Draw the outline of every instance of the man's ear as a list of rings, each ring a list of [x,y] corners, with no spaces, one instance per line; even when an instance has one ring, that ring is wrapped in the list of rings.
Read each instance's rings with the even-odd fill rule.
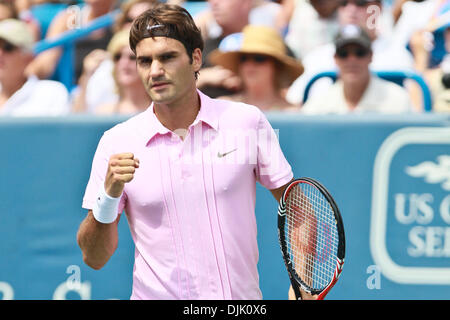
[[[200,70],[202,66],[203,61],[202,52],[199,48],[195,48],[192,54],[192,61],[193,67],[196,72]]]

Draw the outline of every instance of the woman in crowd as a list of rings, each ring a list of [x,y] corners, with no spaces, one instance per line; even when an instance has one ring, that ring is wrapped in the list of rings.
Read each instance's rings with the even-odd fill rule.
[[[279,33],[273,28],[257,25],[248,25],[243,30],[242,34],[231,35],[230,37],[243,37],[236,41],[225,38],[223,45],[211,53],[210,60],[213,64],[222,66],[232,71],[241,77],[243,84],[243,90],[234,95],[223,97],[224,98],[242,102],[258,106],[261,110],[266,111],[294,109],[296,107],[285,100],[283,92],[303,71],[303,67],[301,63],[295,59],[287,55],[286,47]],[[226,47],[226,41],[232,42],[241,42],[241,47],[229,50]]]
[[[114,35],[108,47],[108,52],[111,56],[113,61],[113,78],[116,85],[116,90],[119,98],[116,103],[111,103],[100,106],[96,109],[96,114],[134,114],[145,110],[150,105],[151,101],[145,89],[143,84],[138,75],[136,65],[136,57],[129,46],[129,30],[122,30]]]

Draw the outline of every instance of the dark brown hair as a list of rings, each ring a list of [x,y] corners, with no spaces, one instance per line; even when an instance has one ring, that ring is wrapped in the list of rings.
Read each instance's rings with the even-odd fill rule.
[[[197,48],[203,51],[204,44],[201,34],[192,17],[187,10],[177,5],[170,5],[161,3],[143,13],[138,17],[134,21],[130,31],[130,47],[135,54],[136,52],[136,47],[139,42],[145,38],[162,36],[172,38],[181,42],[185,48],[192,64],[192,57],[193,51]]]

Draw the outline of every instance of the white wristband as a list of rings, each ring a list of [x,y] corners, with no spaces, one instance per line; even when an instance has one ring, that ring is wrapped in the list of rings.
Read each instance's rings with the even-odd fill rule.
[[[118,209],[121,197],[115,198],[108,195],[105,190],[103,185],[102,186],[93,209],[93,215],[96,220],[102,223],[108,224],[114,222],[118,215]]]

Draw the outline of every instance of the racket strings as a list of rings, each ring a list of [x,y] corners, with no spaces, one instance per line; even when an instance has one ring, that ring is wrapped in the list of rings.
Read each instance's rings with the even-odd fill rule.
[[[332,279],[336,264],[338,241],[337,229],[333,211],[327,200],[319,190],[312,185],[305,183],[294,186],[286,200],[286,218],[285,231],[287,242],[287,248],[293,267],[297,274],[303,281],[310,288],[319,290],[325,288]]]

